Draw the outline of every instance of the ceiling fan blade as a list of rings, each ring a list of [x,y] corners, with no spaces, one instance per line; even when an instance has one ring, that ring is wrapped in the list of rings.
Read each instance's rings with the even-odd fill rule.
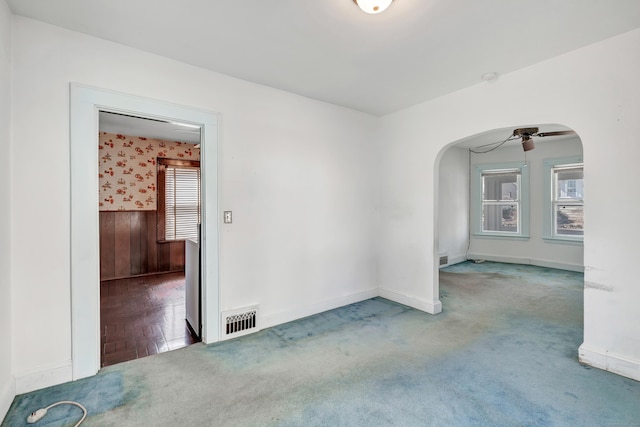
[[[566,135],[575,134],[576,132],[572,130],[565,130],[561,131],[543,132],[541,132],[534,135],[540,137],[555,136]]]

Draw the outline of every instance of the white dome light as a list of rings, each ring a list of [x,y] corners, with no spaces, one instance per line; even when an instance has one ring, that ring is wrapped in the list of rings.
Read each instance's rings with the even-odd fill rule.
[[[376,14],[382,12],[387,9],[394,0],[353,0],[360,8],[362,10],[367,13],[372,14]]]

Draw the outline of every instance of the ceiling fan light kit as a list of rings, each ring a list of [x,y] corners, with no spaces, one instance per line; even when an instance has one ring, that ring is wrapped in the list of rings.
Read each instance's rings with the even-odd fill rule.
[[[513,131],[513,137],[522,137],[522,145],[524,152],[529,151],[535,149],[535,144],[531,137],[532,135],[537,134],[539,128],[535,127],[530,128],[518,128]]]
[[[575,131],[571,130],[556,131],[548,132],[539,132],[539,127],[532,127],[528,128],[518,128],[513,131],[513,137],[522,137],[522,144],[524,152],[532,150],[535,148],[535,144],[532,138],[533,136],[540,137],[556,136],[565,135],[575,134]]]
[[[377,14],[382,12],[388,8],[394,0],[353,0],[356,5],[363,11],[370,14]]]
[[[529,135],[523,135],[522,140],[522,144],[524,152],[532,150],[535,148],[535,144],[533,140]]]

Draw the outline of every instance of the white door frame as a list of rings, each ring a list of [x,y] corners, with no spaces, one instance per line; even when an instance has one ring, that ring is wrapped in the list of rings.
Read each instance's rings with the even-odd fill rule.
[[[216,113],[87,86],[71,82],[70,89],[70,160],[71,202],[71,288],[72,365],[74,380],[94,375],[100,370],[100,295],[99,291],[100,275],[98,192],[98,155],[99,111],[103,110],[125,113],[134,116],[178,121],[200,125],[202,129],[201,144],[202,184],[202,308],[203,342],[210,343],[220,340],[219,315],[219,254],[218,243],[219,229],[218,206],[218,117]]]

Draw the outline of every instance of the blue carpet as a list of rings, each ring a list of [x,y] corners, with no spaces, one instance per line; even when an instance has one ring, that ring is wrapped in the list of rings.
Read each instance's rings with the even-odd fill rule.
[[[22,426],[29,412],[58,400],[67,399],[82,401],[91,414],[84,425],[109,426],[223,426],[640,426],[640,383],[577,363],[577,350],[582,340],[583,274],[536,267],[490,263],[461,263],[441,271],[442,315],[432,316],[381,298],[371,299],[232,340],[207,346],[200,344],[179,350],[106,368],[98,376],[17,397],[2,426]],[[38,425],[58,426],[69,425],[80,417],[77,408],[65,408],[54,418],[45,417]]]

